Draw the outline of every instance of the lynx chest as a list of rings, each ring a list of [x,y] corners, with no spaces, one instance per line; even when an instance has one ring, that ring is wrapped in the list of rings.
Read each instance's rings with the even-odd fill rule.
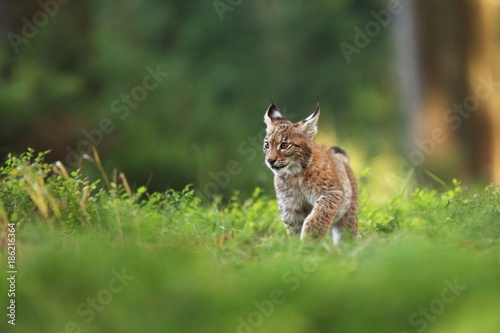
[[[312,193],[313,191],[307,185],[303,183],[299,177],[295,177],[291,175],[275,176],[275,187],[280,211],[293,211],[296,213],[302,213],[306,216],[309,214],[318,198]]]

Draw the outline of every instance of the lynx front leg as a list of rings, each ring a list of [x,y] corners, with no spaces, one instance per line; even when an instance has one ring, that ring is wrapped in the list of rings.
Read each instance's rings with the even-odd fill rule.
[[[301,231],[302,227],[302,223],[295,223],[285,222],[284,220],[284,224],[287,231],[287,234],[290,236],[299,235]]]
[[[335,194],[323,195],[318,199],[312,211],[305,220],[301,232],[301,240],[312,238],[319,239],[325,236],[325,235],[331,228],[334,216],[336,215],[342,195],[341,193],[333,193]]]
[[[309,209],[296,209],[287,207],[280,205],[279,210],[280,208],[280,214],[285,227],[289,236],[298,235],[300,234],[302,229],[305,218],[307,217],[311,210]]]

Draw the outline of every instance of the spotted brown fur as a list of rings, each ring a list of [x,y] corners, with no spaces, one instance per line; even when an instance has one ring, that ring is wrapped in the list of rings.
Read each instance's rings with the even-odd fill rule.
[[[359,236],[357,228],[357,212],[358,200],[357,183],[350,166],[347,153],[339,147],[329,148],[314,142],[314,138],[317,132],[317,123],[320,113],[319,106],[312,115],[298,123],[292,123],[283,116],[277,107],[273,104],[268,108],[264,119],[267,125],[266,136],[264,142],[264,149],[266,165],[275,173],[274,183],[281,217],[287,230],[290,235],[300,234],[301,239],[313,238],[318,239],[324,237],[328,231],[332,231],[334,244],[339,244],[341,228],[348,228],[355,236]]]

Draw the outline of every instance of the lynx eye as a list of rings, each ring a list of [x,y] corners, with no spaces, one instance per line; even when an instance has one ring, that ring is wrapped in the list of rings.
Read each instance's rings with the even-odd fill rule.
[[[268,150],[270,146],[269,142],[265,142],[264,145],[264,149],[267,150]]]
[[[285,142],[281,143],[280,148],[281,149],[287,149],[292,145],[288,144],[290,143]]]

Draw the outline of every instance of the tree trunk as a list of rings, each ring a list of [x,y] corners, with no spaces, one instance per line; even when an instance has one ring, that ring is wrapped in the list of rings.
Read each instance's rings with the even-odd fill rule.
[[[403,88],[419,95],[418,102],[411,105],[403,100],[412,113],[408,118],[411,146],[408,156],[409,163],[414,166],[422,167],[446,181],[455,178],[468,182],[477,181],[486,181],[500,184],[500,113],[494,110],[500,106],[500,86],[496,69],[496,60],[495,53],[498,49],[496,18],[500,9],[500,1],[486,0],[416,0],[407,9],[412,11],[414,26],[415,49],[417,53],[413,57],[417,63],[412,66],[418,69],[413,84]],[[403,47],[402,42],[405,38],[398,37],[396,41],[398,50]],[[400,66],[403,74],[408,72],[408,66]],[[413,38],[407,34],[406,38]],[[405,23],[399,20],[400,25]]]

